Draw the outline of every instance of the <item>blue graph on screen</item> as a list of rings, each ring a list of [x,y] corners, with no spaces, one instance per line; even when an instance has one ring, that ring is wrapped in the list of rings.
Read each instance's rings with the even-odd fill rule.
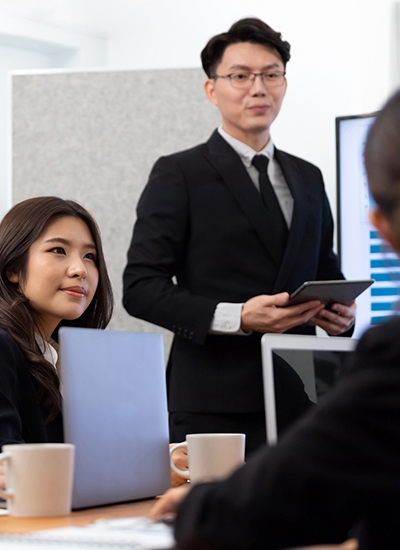
[[[400,267],[400,261],[396,253],[386,244],[382,240],[378,232],[374,230],[370,230],[370,277],[376,280],[370,290],[371,298],[371,324],[378,324],[397,311],[397,304],[399,295]]]
[[[385,243],[369,221],[369,211],[375,206],[368,189],[363,153],[367,133],[376,116],[376,112],[371,114],[336,118],[338,199],[337,210],[338,248],[342,271],[347,279],[374,279],[375,283],[357,299],[357,316],[355,337],[359,337],[364,330],[372,325],[379,324],[393,314],[398,314],[398,303],[400,296],[400,261],[398,255]]]

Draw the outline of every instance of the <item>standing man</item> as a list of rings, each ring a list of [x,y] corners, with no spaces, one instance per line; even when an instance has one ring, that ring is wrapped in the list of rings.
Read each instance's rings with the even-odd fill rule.
[[[333,336],[348,331],[353,326],[355,308],[336,304],[328,312],[318,300],[284,308],[290,293],[307,280],[343,279],[332,247],[333,222],[320,171],[308,162],[278,150],[270,139],[270,127],[280,111],[287,87],[285,68],[290,56],[290,46],[280,35],[259,19],[238,20],[228,32],[212,37],[202,52],[202,65],[208,77],[204,87],[207,97],[221,111],[222,123],[206,144],[158,159],[138,204],[137,218],[124,275],[124,306],[130,314],[171,330],[175,335],[167,370],[171,441],[183,441],[187,432],[244,432],[247,437],[247,451],[252,453],[265,439],[265,431],[260,340],[263,333],[288,331],[300,334],[314,334],[316,324]],[[283,368],[278,385],[282,385],[281,408],[289,417],[296,391]]]

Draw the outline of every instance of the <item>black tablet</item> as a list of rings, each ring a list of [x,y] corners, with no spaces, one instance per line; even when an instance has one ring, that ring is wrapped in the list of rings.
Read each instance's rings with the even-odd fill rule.
[[[337,303],[348,305],[365,290],[375,282],[374,279],[367,279],[365,280],[338,280],[316,281],[309,281],[305,282],[295,291],[290,296],[289,301],[286,306],[294,305],[300,303],[318,299],[329,308],[330,305]]]

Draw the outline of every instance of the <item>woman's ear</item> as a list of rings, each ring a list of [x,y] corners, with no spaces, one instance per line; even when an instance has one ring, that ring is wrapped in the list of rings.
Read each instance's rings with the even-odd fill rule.
[[[14,272],[8,271],[7,272],[7,277],[10,282],[18,284],[19,282],[19,274]]]
[[[395,251],[400,251],[399,239],[397,235],[392,227],[390,223],[378,207],[374,209],[369,212],[369,218],[372,224],[376,227],[383,238]]]

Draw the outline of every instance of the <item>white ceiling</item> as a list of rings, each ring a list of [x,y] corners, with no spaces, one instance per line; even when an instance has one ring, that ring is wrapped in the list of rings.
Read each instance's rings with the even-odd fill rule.
[[[154,0],[0,0],[0,15],[4,15],[22,18],[41,23],[50,24],[67,30],[80,32],[105,38],[112,38],[118,35],[132,32],[132,28],[145,11],[147,19],[150,15],[155,17],[150,5]]]

